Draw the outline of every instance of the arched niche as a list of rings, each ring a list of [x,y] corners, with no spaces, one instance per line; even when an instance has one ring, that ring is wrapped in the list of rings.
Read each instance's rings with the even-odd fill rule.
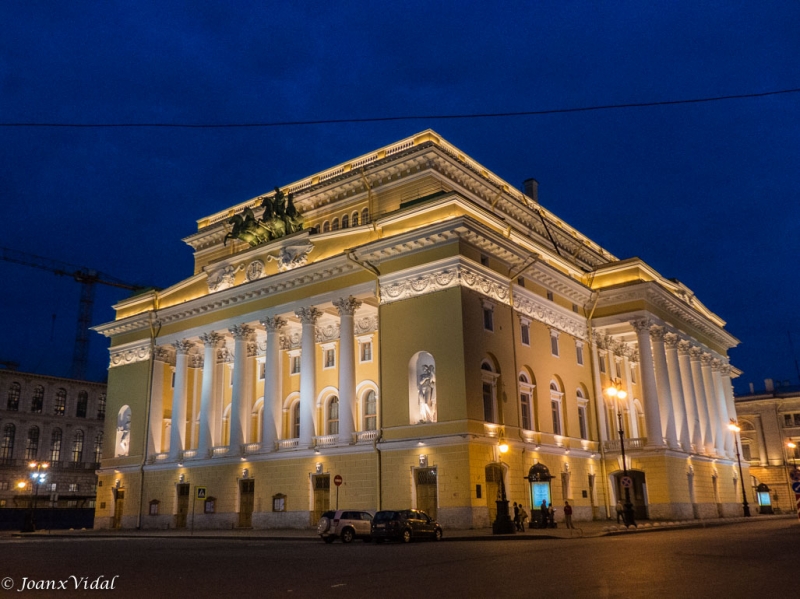
[[[116,434],[115,457],[125,457],[129,455],[130,445],[131,411],[130,406],[124,405],[119,409],[117,420]]]
[[[414,354],[409,362],[408,373],[409,403],[409,410],[410,424],[438,422],[435,361],[431,354],[425,351],[421,351]]]

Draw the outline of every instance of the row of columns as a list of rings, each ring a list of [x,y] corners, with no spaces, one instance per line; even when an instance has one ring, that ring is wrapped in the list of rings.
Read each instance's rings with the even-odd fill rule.
[[[339,312],[340,326],[338,370],[339,378],[339,442],[343,444],[351,442],[355,426],[355,369],[354,314],[362,303],[351,296],[333,301]],[[316,306],[299,308],[295,313],[301,322],[300,415],[299,447],[311,447],[315,433],[316,375],[316,324],[322,313]],[[280,316],[271,316],[259,321],[266,331],[267,336],[265,357],[264,406],[262,418],[262,448],[272,447],[280,437],[282,414],[280,379],[280,335],[287,322]],[[217,350],[224,346],[224,336],[213,331],[200,335],[204,348],[197,456],[207,456],[222,433],[214,428],[221,415],[221,396],[216,392],[218,372],[216,356]],[[229,424],[229,447],[238,448],[245,443],[248,414],[248,345],[254,341],[256,331],[251,325],[244,323],[228,328],[234,340],[232,394]],[[186,448],[188,357],[195,344],[187,339],[173,343],[176,353],[175,380],[173,390],[169,457],[175,461]],[[157,435],[161,434],[160,418],[151,418],[150,451],[155,452]],[[155,391],[151,403],[153,415],[162,413],[163,398]]]

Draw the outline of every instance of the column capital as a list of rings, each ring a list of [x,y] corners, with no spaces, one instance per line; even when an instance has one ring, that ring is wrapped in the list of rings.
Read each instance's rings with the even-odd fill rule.
[[[213,331],[201,334],[199,337],[203,343],[205,347],[210,348],[215,348],[219,346],[224,340],[223,336]]]
[[[707,353],[702,353],[700,359],[704,367],[711,367],[714,360],[713,356],[711,354]]]
[[[679,355],[689,355],[692,348],[693,347],[691,342],[687,340],[680,340],[678,343],[678,349]]]
[[[681,341],[678,335],[672,332],[664,334],[664,341],[668,349],[677,349],[680,342]]]
[[[720,370],[722,366],[722,361],[718,359],[714,359],[711,361],[711,365],[712,371],[720,371]]]
[[[247,324],[242,324],[238,325],[234,325],[228,329],[232,336],[237,340],[242,339],[247,340],[254,332],[253,328]]]
[[[362,304],[362,302],[350,295],[349,297],[336,299],[332,303],[338,309],[340,316],[348,315],[352,316],[355,312]]]
[[[731,373],[731,369],[732,367],[728,364],[722,363],[720,366],[720,375],[729,377]]]
[[[175,366],[175,348],[171,346],[156,346],[154,354],[154,360],[162,362]]]
[[[308,306],[306,307],[302,307],[295,311],[296,316],[300,319],[303,324],[315,324],[318,319],[322,316],[322,312],[314,306]]]
[[[285,319],[280,316],[276,316],[270,317],[266,317],[259,321],[265,328],[268,332],[278,332],[288,323]]]
[[[177,354],[182,355],[187,355],[194,346],[194,343],[185,339],[174,342],[172,345],[175,349]]]
[[[648,331],[653,324],[647,319],[641,318],[643,319],[638,319],[630,321],[630,323],[634,330],[638,333],[640,333],[644,331]]]
[[[704,353],[702,349],[693,345],[689,350],[691,361],[700,361]]]
[[[663,342],[665,337],[666,331],[664,327],[659,325],[651,325],[649,332],[652,340],[659,341]]]

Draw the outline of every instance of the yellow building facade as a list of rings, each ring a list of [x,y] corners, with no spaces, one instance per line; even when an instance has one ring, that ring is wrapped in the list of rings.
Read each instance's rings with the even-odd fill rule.
[[[533,179],[520,192],[429,130],[197,221],[198,231],[184,240],[195,252],[195,273],[166,290],[138,295],[116,305],[116,320],[94,328],[111,339],[106,439],[98,489],[96,527],[195,528],[308,527],[327,509],[423,509],[449,528],[486,527],[494,520],[501,480],[509,499],[531,509],[545,499],[558,509],[569,499],[577,521],[608,517],[621,493],[620,422],[633,485],[632,498],[639,518],[707,518],[739,514],[739,479],[728,420],[735,416],[727,351],[738,342],[686,286],[662,276],[639,259],[620,260],[541,206]],[[296,232],[287,218],[282,236],[263,234],[272,205],[289,196],[305,222]],[[603,391],[610,386],[628,391],[625,401],[611,400]],[[503,457],[497,451],[501,439],[511,448]]]

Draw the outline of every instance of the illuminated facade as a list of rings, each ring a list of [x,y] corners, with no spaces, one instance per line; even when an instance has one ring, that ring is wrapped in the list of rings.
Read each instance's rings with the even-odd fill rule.
[[[569,498],[576,520],[607,517],[620,493],[621,464],[616,411],[621,411],[637,514],[653,518],[704,518],[738,514],[738,474],[733,465],[733,437],[725,425],[734,413],[727,350],[738,342],[685,285],[666,279],[638,259],[619,260],[538,204],[536,182],[529,179],[523,194],[429,130],[284,187],[304,219],[304,230],[262,243],[231,232],[259,217],[266,194],[197,221],[199,231],[183,240],[195,250],[195,274],[163,291],[143,294],[117,304],[115,321],[95,328],[111,339],[107,435],[119,438],[105,447],[95,526],[185,527],[193,511],[195,527],[306,527],[337,501],[333,477],[342,476],[338,505],[363,509],[416,507],[434,514],[445,527],[485,527],[493,520],[500,478],[504,477],[509,499],[531,508],[545,498],[558,508]],[[602,391],[615,380],[629,392],[625,405],[609,404]],[[499,460],[498,440],[507,440],[511,450]],[[194,502],[198,486],[213,500]]]

